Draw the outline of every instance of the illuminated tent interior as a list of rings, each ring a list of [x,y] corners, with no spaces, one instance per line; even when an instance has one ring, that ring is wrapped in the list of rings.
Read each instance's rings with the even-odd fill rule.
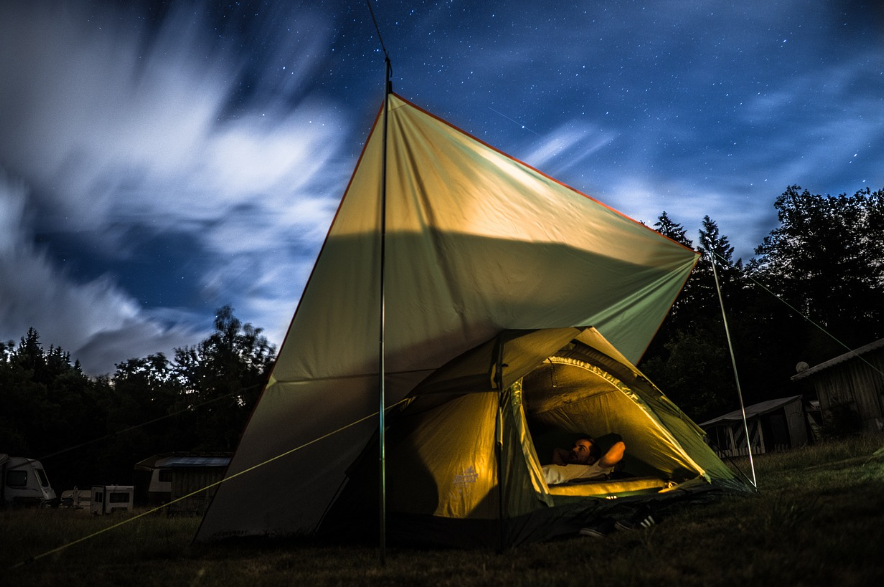
[[[326,525],[337,498],[356,484],[350,474],[378,430],[379,392],[383,372],[385,406],[393,419],[406,401],[405,411],[419,409],[422,402],[440,403],[442,411],[477,402],[497,405],[499,394],[513,394],[510,386],[589,327],[604,337],[608,349],[626,362],[638,362],[697,262],[697,253],[492,147],[391,93],[379,113],[304,290],[266,387],[254,409],[227,472],[199,528],[198,542],[233,536],[313,534]],[[512,382],[495,386],[494,393],[433,392],[453,383],[466,356],[487,366],[488,357],[477,359],[468,351],[490,345],[507,331],[557,332],[577,328],[551,346],[519,356],[520,374]],[[641,421],[626,415],[623,399],[612,405],[611,424],[622,424],[632,465],[666,479],[701,478],[708,465],[686,459],[676,450],[659,456],[651,449],[639,452]],[[553,439],[540,429],[567,417],[552,404],[558,400],[540,393],[529,396],[527,422],[537,426],[540,446]],[[467,438],[487,411],[477,410],[466,421],[453,420],[440,435],[454,439]],[[433,462],[454,475],[466,475],[453,447]],[[508,439],[485,436],[483,442],[495,442],[495,450],[469,453],[488,455],[515,450]],[[607,425],[563,421],[561,428],[599,434]],[[480,508],[441,504],[475,517],[493,506],[489,500]],[[560,498],[542,488],[533,500],[547,508]],[[494,467],[471,464],[490,483],[495,483]],[[683,420],[663,411],[655,417]],[[450,491],[448,480],[433,491]],[[485,371],[470,368],[465,378]],[[381,334],[382,298],[385,317]]]

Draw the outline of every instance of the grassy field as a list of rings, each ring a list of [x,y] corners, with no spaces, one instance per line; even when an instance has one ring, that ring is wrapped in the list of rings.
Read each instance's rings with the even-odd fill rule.
[[[804,585],[881,585],[884,575],[884,436],[873,435],[823,443],[792,452],[756,457],[760,492],[752,496],[727,498],[673,512],[651,529],[615,533],[603,539],[578,536],[503,552],[483,551],[387,549],[387,564],[381,568],[375,548],[263,542],[243,545],[191,545],[199,520],[152,514],[131,521],[124,515],[93,517],[74,510],[0,510],[0,586],[147,585],[250,587],[288,585],[448,585],[462,587],[485,585],[601,585],[621,587],[644,585],[767,585],[780,587]],[[737,463],[744,472],[749,470],[745,459]]]

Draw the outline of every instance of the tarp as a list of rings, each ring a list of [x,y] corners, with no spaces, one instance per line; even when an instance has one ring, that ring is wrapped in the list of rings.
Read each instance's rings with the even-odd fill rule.
[[[387,404],[403,400],[420,382],[450,360],[508,330],[594,326],[628,359],[635,363],[647,347],[697,260],[694,252],[474,138],[395,95],[389,96],[387,153],[385,293],[386,302],[385,367]],[[378,411],[381,247],[380,232],[383,130],[376,122],[343,198],[280,351],[269,382],[252,415],[228,471],[229,480],[221,486],[198,532],[198,540],[236,535],[312,533],[345,479],[345,473],[378,425],[371,416]]]

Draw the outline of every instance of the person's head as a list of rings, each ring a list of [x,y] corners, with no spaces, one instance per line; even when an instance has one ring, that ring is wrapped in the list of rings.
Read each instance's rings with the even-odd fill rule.
[[[590,465],[598,461],[601,455],[599,447],[593,438],[589,436],[580,436],[575,442],[569,454],[569,463],[578,464]]]

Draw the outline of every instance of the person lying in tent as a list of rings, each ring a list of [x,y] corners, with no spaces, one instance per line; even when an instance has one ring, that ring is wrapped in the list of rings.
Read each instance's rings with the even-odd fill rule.
[[[553,464],[543,466],[542,470],[547,484],[552,485],[579,479],[583,480],[604,477],[613,472],[615,467],[623,458],[626,447],[624,441],[617,441],[602,456],[600,447],[591,436],[582,436],[575,441],[572,449],[556,448],[553,452]]]

